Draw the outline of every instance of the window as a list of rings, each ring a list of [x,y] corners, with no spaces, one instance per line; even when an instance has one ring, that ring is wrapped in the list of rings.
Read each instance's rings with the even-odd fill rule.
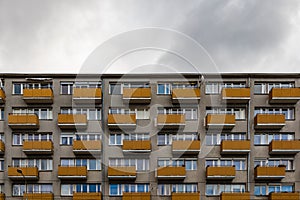
[[[122,85],[119,83],[110,83],[109,86],[109,94],[114,95],[118,95],[122,94]]]
[[[210,166],[217,166],[215,167],[222,166],[235,166],[235,169],[238,170],[246,170],[246,160],[244,159],[207,159],[205,165],[207,166],[205,167]]]
[[[75,132],[77,133],[61,133],[60,138],[60,145],[71,145],[73,144],[73,140],[93,141],[95,141],[101,140],[101,134],[99,133],[81,133]]]
[[[157,86],[157,94],[159,94],[166,95],[171,94],[171,84],[169,83],[158,83]]]
[[[13,133],[12,136],[12,145],[23,145],[23,141],[52,141],[52,133],[33,133],[29,132],[27,133]]]
[[[284,82],[286,83],[282,82],[284,83],[255,83],[254,88],[254,94],[268,94],[271,90],[273,88],[291,88],[295,87],[294,83],[290,82]]]
[[[205,93],[208,94],[220,94],[222,90],[222,88],[245,88],[246,86],[246,84],[244,83],[235,82],[231,83],[213,82],[209,83],[206,83],[205,89]]]
[[[295,119],[295,115],[294,108],[255,108],[254,115],[255,117],[258,114],[283,114],[285,115],[285,119],[288,120],[293,120]]]
[[[101,120],[101,109],[99,108],[61,108],[61,114],[85,114],[87,115],[87,119],[90,120]]]
[[[207,133],[205,137],[206,141],[206,145],[210,146],[213,145],[220,145],[223,139],[224,140],[232,140],[236,141],[245,140],[246,138],[246,133]]]
[[[175,88],[184,88],[182,89],[187,88],[198,88],[199,87],[197,82],[190,82],[188,83],[173,83],[172,85],[172,89]]]
[[[0,108],[0,120],[4,120],[4,108]]]
[[[69,159],[65,158],[67,159],[61,159],[61,163],[60,161],[61,166],[86,166],[87,168],[87,170],[101,170],[101,160],[99,159]]]
[[[131,109],[115,108],[110,108],[109,110],[109,114],[134,114],[136,115],[136,119],[150,119],[150,115],[148,107],[147,109]]]
[[[52,112],[52,108],[13,108],[13,114],[36,114],[40,120],[52,120],[53,118]]]
[[[192,170],[197,170],[197,159],[179,159],[175,160],[169,159],[159,158],[158,161],[158,167],[168,167],[166,166],[180,167],[185,166],[185,168],[187,171]]]
[[[88,82],[78,81],[80,82],[75,82],[74,86],[72,87],[77,88],[101,88],[101,82],[93,81]]]
[[[74,134],[72,133],[67,134],[65,133],[61,133],[60,138],[60,145],[71,145],[73,144],[73,140]]]
[[[133,134],[115,133],[111,133],[109,136],[109,145],[121,145],[123,144],[123,140],[137,141],[138,140],[150,140],[150,136],[149,133],[139,133]]]
[[[188,120],[196,120],[198,119],[197,114],[197,110],[199,109],[195,108],[158,108],[158,114],[183,114],[185,115],[185,119]]]
[[[286,170],[294,170],[294,163],[292,158],[288,159],[284,158],[286,159],[256,159],[254,162],[254,166],[275,166],[284,165],[286,166]]]
[[[5,138],[4,133],[0,133],[0,141],[1,141],[5,142]]]
[[[135,166],[137,171],[148,171],[149,169],[149,159],[134,159],[117,158],[110,158],[109,161],[109,166]]]
[[[233,114],[235,115],[235,119],[238,120],[245,120],[246,118],[246,109],[244,108],[213,108],[207,107],[206,110],[206,114],[226,114],[233,115]]]
[[[197,192],[197,184],[158,184],[158,188],[157,192],[159,196],[170,196],[171,194],[171,192],[180,193],[193,193]]]
[[[157,144],[160,145],[171,145],[172,143],[172,141],[179,141],[179,140],[183,141],[187,141],[198,140],[198,133],[182,133],[178,134],[166,133],[161,133],[157,134]]]
[[[134,193],[141,192],[139,193],[149,192],[149,184],[110,184],[109,187],[109,195],[112,196],[122,196],[123,192],[129,192]]]
[[[293,133],[255,133],[254,138],[254,144],[257,145],[269,145],[269,143],[273,140],[285,141],[288,140],[294,140],[295,136],[295,134]]]
[[[0,159],[0,171],[4,171],[4,159]]]
[[[52,193],[53,191],[53,189],[52,184],[27,184],[27,188],[25,190],[25,185],[21,184],[13,184],[13,187],[12,196],[23,196],[26,190],[29,193]]]
[[[206,195],[208,196],[219,195],[223,192],[234,192],[238,193],[245,192],[245,184],[206,184]]]
[[[72,196],[74,191],[79,193],[83,192],[86,193],[90,193],[101,192],[101,184],[97,183],[85,183],[81,184],[61,184],[61,196]]]
[[[14,158],[12,159],[13,167],[37,167],[39,171],[52,171],[53,169],[53,160],[51,159],[14,159]]]
[[[270,194],[268,193],[277,192],[293,192],[293,185],[286,185],[270,183],[269,185],[255,185],[254,190],[254,195],[257,196],[264,196]]]
[[[60,94],[65,95],[69,95],[73,94],[73,84],[75,83],[71,82],[61,82],[60,85],[61,89],[60,87]]]
[[[48,82],[45,82],[41,83],[13,83],[13,90],[12,94],[19,95],[23,94],[23,89],[27,88],[30,89],[37,89],[48,88],[52,88],[52,83]]]

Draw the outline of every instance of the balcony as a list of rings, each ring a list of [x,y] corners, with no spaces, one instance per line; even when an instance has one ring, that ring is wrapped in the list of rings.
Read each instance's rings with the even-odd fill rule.
[[[128,152],[143,153],[147,153],[151,152],[151,142],[150,140],[146,140],[142,141],[142,140],[135,141],[127,140],[123,140],[123,147],[122,145],[123,152]]]
[[[300,88],[272,88],[272,89],[269,94],[269,103],[286,103],[293,104],[297,103],[298,100],[300,100]]]
[[[172,153],[177,154],[198,154],[200,151],[201,143],[200,145],[200,140],[194,140],[192,141],[172,141]]]
[[[206,119],[206,128],[208,129],[212,128],[213,129],[217,129],[221,128],[226,129],[232,129],[235,125],[235,115],[227,114],[207,114]]]
[[[4,193],[0,193],[0,200],[5,200],[5,194]]]
[[[284,125],[285,127],[285,115],[283,114],[257,114],[254,119],[255,127],[257,129],[281,129]]]
[[[102,99],[102,89],[100,88],[74,88],[73,91],[73,97],[72,97],[74,102],[78,104],[83,103],[92,103],[97,104],[101,103]]]
[[[172,91],[172,102],[175,103],[197,103],[198,99],[199,101],[201,96],[200,92],[200,88],[185,88],[187,89],[181,88],[174,88]]]
[[[132,129],[136,128],[136,115],[134,114],[109,114],[108,117],[108,127],[112,129],[121,129],[125,128]]]
[[[0,88],[0,104],[6,103],[5,102],[5,100],[6,96],[4,91],[3,88]]]
[[[97,192],[84,192],[80,193],[78,192],[74,192],[73,195],[73,200],[81,200],[85,199],[90,200],[101,200],[102,198],[102,194],[101,192],[95,193]]]
[[[254,171],[255,179],[258,180],[279,180],[285,177],[285,171],[286,167],[284,166],[272,167],[268,166],[260,167],[262,166],[257,166]]]
[[[108,178],[111,179],[136,179],[137,172],[136,171],[136,167],[134,166],[109,166],[108,169]]]
[[[250,88],[223,88],[221,93],[222,99],[223,102],[230,103],[247,103],[250,99]]]
[[[199,192],[187,193],[178,193],[172,192],[171,196],[171,200],[200,200],[200,194]]]
[[[87,179],[87,167],[83,166],[59,166],[58,169],[58,178],[63,179]]]
[[[23,195],[23,199],[28,200],[54,200],[54,194],[52,193],[26,193]]]
[[[23,141],[23,152],[29,155],[30,154],[39,154],[37,155],[44,154],[52,154],[53,152],[53,142],[51,141]]]
[[[5,144],[1,139],[0,141],[0,155],[3,155],[5,152]]]
[[[53,102],[53,92],[51,88],[45,88],[41,89],[23,89],[23,100],[28,104],[52,104]]]
[[[251,143],[250,140],[238,140],[234,141],[230,140],[222,140],[221,145],[221,154],[248,154],[250,151],[250,147]]]
[[[269,198],[267,199],[272,200],[299,200],[300,198],[300,193],[298,192],[281,192],[277,193],[270,193],[269,196]]]
[[[101,140],[89,141],[78,140],[74,140],[73,143],[73,150],[74,154],[92,154],[101,153]]]
[[[28,180],[37,180],[39,179],[39,175],[38,168],[36,167],[8,167],[8,176],[10,179],[19,180],[23,180],[24,178]],[[23,171],[24,177],[19,173],[16,171],[19,169]]]
[[[157,126],[161,128],[169,129],[173,129],[182,128],[185,126],[185,115],[183,114],[158,114],[157,119]]]
[[[235,178],[236,171],[234,166],[218,166],[220,167],[207,166],[206,169],[206,175],[207,179],[225,180],[231,180]]]
[[[58,126],[62,129],[76,129],[76,128],[80,129],[84,129],[87,127],[88,121],[87,123],[87,118],[86,114],[58,114]]]
[[[12,129],[38,129],[39,127],[39,120],[37,115],[35,114],[9,114],[8,119],[8,126]]]
[[[279,141],[272,140],[270,144],[269,145],[269,154],[295,154],[299,152],[300,150],[300,141],[298,140]]]
[[[250,194],[249,192],[241,193],[234,193],[226,192],[222,192],[220,196],[220,200],[248,200],[252,199],[250,198]]]
[[[131,192],[133,193],[127,192],[123,192],[123,195],[122,200],[150,200],[151,198],[150,192]]]
[[[185,167],[179,167],[168,166],[164,167],[160,167],[156,169],[156,176],[158,179],[167,180],[171,180],[184,179],[186,176],[186,172]]]
[[[147,104],[151,102],[151,88],[123,88],[123,100],[128,103],[140,103]]]

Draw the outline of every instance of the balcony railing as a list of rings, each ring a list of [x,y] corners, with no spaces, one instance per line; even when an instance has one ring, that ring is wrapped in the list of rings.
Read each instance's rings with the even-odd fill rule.
[[[2,156],[5,152],[5,144],[1,139],[0,141],[0,153]]]
[[[234,140],[236,141],[230,140],[222,140],[221,145],[221,153],[224,154],[246,154],[250,152],[250,144],[251,146],[250,140]]]
[[[207,114],[206,117],[206,128],[218,129],[219,128],[228,129],[232,129],[235,125],[235,115],[227,114]]]
[[[102,193],[100,192],[74,192],[73,195],[73,200],[81,200],[85,199],[90,200],[101,200],[102,198]]]
[[[172,141],[172,153],[178,154],[176,153],[183,154],[198,154],[200,151],[201,143],[200,145],[200,140],[195,140],[191,141],[185,140],[187,141]]]
[[[257,114],[254,119],[255,127],[257,129],[265,129],[263,128],[270,129],[281,129],[284,125],[285,127],[285,115],[283,114]]]
[[[156,177],[159,179],[167,179],[165,180],[171,179],[169,180],[176,179],[184,179],[186,176],[186,171],[185,167],[179,167],[167,166],[165,167],[160,167],[156,169]]]
[[[52,193],[24,193],[23,196],[23,200],[54,200],[54,194]]]
[[[87,115],[85,114],[58,114],[58,126],[62,129],[74,129],[76,128],[80,129],[84,129],[86,128],[88,123],[87,120]]]
[[[134,129],[136,126],[136,115],[134,114],[109,114],[108,117],[108,124],[109,128],[114,129],[120,129],[125,128]]]
[[[78,140],[74,140],[73,143],[73,152],[76,154],[87,154],[100,153],[101,151],[101,140],[90,141]]]
[[[172,91],[172,102],[175,103],[186,103],[191,102],[189,103],[195,102],[196,104],[199,99],[200,101],[201,96],[200,92],[200,88],[174,88]]]
[[[5,102],[5,100],[6,96],[4,91],[1,87],[0,89],[0,104],[6,103]]]
[[[267,199],[272,200],[299,200],[300,198],[300,193],[298,192],[281,192],[277,193],[270,193],[269,196],[269,198]]]
[[[38,103],[46,104],[53,103],[53,98],[54,98],[52,89],[50,88],[44,88],[40,89],[23,89],[23,100],[28,104],[40,104]]]
[[[102,97],[102,89],[100,88],[74,88],[73,91],[73,101],[76,103],[97,103],[95,104],[101,103]]]
[[[108,178],[111,179],[135,179],[137,174],[135,166],[111,166],[109,167],[108,168]]]
[[[234,166],[218,166],[220,167],[207,166],[206,169],[206,175],[207,179],[212,179],[227,180],[234,179],[236,174],[236,171]]]
[[[4,193],[0,193],[0,200],[5,200],[5,194]]]
[[[23,152],[27,154],[52,154],[53,152],[53,142],[51,141],[23,141]]]
[[[277,179],[279,180],[285,177],[285,171],[286,167],[284,166],[273,167],[269,166],[257,166],[254,171],[255,179],[260,180],[272,180]]]
[[[293,104],[297,103],[298,100],[300,100],[300,88],[272,88],[272,89],[269,94],[269,102],[272,103],[288,103]]]
[[[9,165],[8,170],[8,177],[11,179],[16,179],[23,180],[24,178],[29,180],[37,180],[39,179],[39,175],[38,168],[36,167],[10,167]],[[18,170],[22,170],[23,175],[22,174],[18,172]],[[24,177],[22,176],[24,175]]]
[[[200,193],[198,192],[184,193],[180,193],[172,192],[171,196],[171,200],[200,200]]]
[[[183,114],[158,114],[157,119],[157,126],[163,128],[170,129],[175,128],[183,128],[185,125],[185,115]]]
[[[251,198],[250,199],[250,194],[249,192],[239,193],[238,193],[222,192],[220,196],[220,200],[250,200]]]
[[[226,103],[245,103],[249,101],[250,99],[250,88],[223,88],[221,94],[223,102],[224,101],[226,101]]]
[[[144,103],[144,104],[152,102],[151,101],[151,88],[123,88],[123,100],[129,103]]]
[[[151,141],[149,140],[143,140],[145,141],[140,140],[136,141],[128,140],[123,140],[123,147],[122,145],[123,152],[139,152],[144,153],[151,152]]]
[[[87,179],[87,167],[83,166],[59,166],[58,169],[58,178],[63,179]]]
[[[15,129],[38,129],[39,127],[39,120],[37,115],[35,114],[9,114],[8,119],[8,124],[10,128]]]
[[[295,154],[299,152],[300,152],[300,142],[299,140],[295,140],[281,141],[272,140],[270,144],[269,145],[269,153],[272,154]]]
[[[150,200],[151,198],[150,192],[123,192],[123,195],[122,200]]]

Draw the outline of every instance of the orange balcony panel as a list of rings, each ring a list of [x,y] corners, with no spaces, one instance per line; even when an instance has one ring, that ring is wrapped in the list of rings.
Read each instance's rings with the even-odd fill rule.
[[[23,200],[54,200],[54,194],[52,193],[25,193],[23,196]]]
[[[46,103],[46,104],[53,103],[53,92],[51,88],[45,88],[41,89],[23,89],[23,99],[27,104],[31,104]]]
[[[35,114],[9,114],[8,119],[8,125],[9,125],[11,129],[38,129],[39,127],[39,120],[37,115]]]
[[[5,200],[5,194],[4,193],[0,193],[0,200]]]
[[[83,166],[59,166],[58,169],[58,178],[63,179],[87,179],[87,167]]]
[[[75,192],[73,194],[73,200],[84,200],[82,199],[87,200],[101,200],[102,198],[102,193],[100,192],[93,192],[87,193],[81,192],[83,193]]]
[[[5,100],[6,96],[4,91],[1,87],[0,89],[0,104],[6,103],[5,102]]]
[[[73,99],[75,103],[101,103],[102,99],[102,89],[100,88],[74,88],[73,91]]]
[[[183,128],[185,125],[185,115],[183,114],[158,114],[157,119],[157,126],[159,127],[168,129],[169,128]]]
[[[151,198],[150,192],[137,192],[135,193],[131,192],[133,193],[127,192],[123,192],[123,195],[122,200],[150,200]]]
[[[272,88],[272,89],[269,94],[269,102],[272,103],[289,103],[293,104],[297,103],[298,100],[300,100],[300,88]]]
[[[167,166],[165,167],[160,167],[156,169],[156,177],[159,179],[167,179],[165,180],[172,179],[184,179],[186,176],[186,172],[185,167],[179,167]]]
[[[199,192],[187,193],[176,193],[172,192],[171,196],[171,200],[200,200],[200,194]]]
[[[200,92],[200,88],[174,88],[172,91],[172,102],[175,103],[189,103],[195,102],[196,104],[199,99],[200,101],[201,96]]]
[[[108,124],[109,128],[115,129],[122,128],[135,128],[136,126],[136,115],[134,114],[109,114],[108,117]]]
[[[252,199],[250,198],[250,194],[249,192],[241,193],[234,193],[226,192],[222,192],[220,196],[220,200],[248,200]]]
[[[76,154],[87,154],[100,153],[101,151],[101,140],[90,141],[76,140],[74,141],[73,142],[73,152]]]
[[[151,88],[123,88],[123,100],[129,103],[150,103],[151,101]]]
[[[133,141],[127,140],[123,140],[123,147],[122,145],[123,152],[140,152],[144,153],[151,152],[151,142],[150,140],[146,140],[142,141],[143,140]]]
[[[24,178],[29,180],[37,180],[39,179],[39,175],[38,168],[36,167],[8,167],[8,177],[11,179],[16,179],[23,180]],[[17,169],[21,169],[24,175],[24,177],[19,172],[18,174]]]
[[[298,140],[279,141],[272,140],[269,146],[269,153],[272,154],[295,154],[299,152],[300,150],[300,141]]]
[[[268,199],[271,200],[299,200],[300,198],[300,193],[298,192],[283,192],[279,193],[271,193],[270,192],[269,197]]]
[[[113,179],[135,179],[137,174],[135,166],[111,166],[109,167],[108,168],[108,178]]]
[[[192,154],[198,154],[200,151],[201,143],[200,145],[200,140],[195,140],[191,141],[173,141],[172,144],[172,153]]]
[[[263,167],[259,166],[257,166],[254,171],[255,179],[260,180],[270,180],[279,179],[279,180],[285,177],[285,171],[286,167],[284,166],[273,167],[267,166]]]
[[[222,99],[222,101],[226,101],[226,103],[247,103],[250,99],[250,88],[223,88],[221,93]]]
[[[257,114],[254,119],[255,127],[257,129],[265,129],[263,128],[270,129],[281,129],[284,125],[285,127],[285,115],[283,114]]]
[[[23,152],[27,154],[52,154],[53,152],[53,142],[51,141],[24,141],[23,144]]]
[[[0,141],[0,154],[4,154],[5,152],[5,144],[1,139]]]
[[[230,140],[222,140],[221,147],[221,153],[224,154],[246,154],[250,152],[250,147],[251,143],[250,140],[243,140],[237,141],[239,140],[234,141]]]
[[[208,166],[206,169],[206,175],[207,179],[222,179],[220,180],[234,179],[236,174],[235,167],[233,166],[222,166],[218,167]]]
[[[235,115],[225,114],[207,114],[206,119],[206,128],[215,128],[232,129],[235,125]]]
[[[84,129],[87,127],[88,121],[87,123],[87,118],[86,114],[58,114],[58,126],[62,129],[73,129],[77,128],[80,129]]]

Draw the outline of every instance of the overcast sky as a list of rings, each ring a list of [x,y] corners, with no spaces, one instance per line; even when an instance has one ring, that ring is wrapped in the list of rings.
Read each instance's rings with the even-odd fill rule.
[[[300,0],[294,0],[159,0],[75,0],[0,0],[0,72],[18,72],[79,73],[84,68],[91,68],[85,71],[93,72],[105,71],[119,73],[127,70],[131,71],[149,69],[166,72],[170,71],[189,71],[196,67],[198,71],[241,72],[300,72]]]

